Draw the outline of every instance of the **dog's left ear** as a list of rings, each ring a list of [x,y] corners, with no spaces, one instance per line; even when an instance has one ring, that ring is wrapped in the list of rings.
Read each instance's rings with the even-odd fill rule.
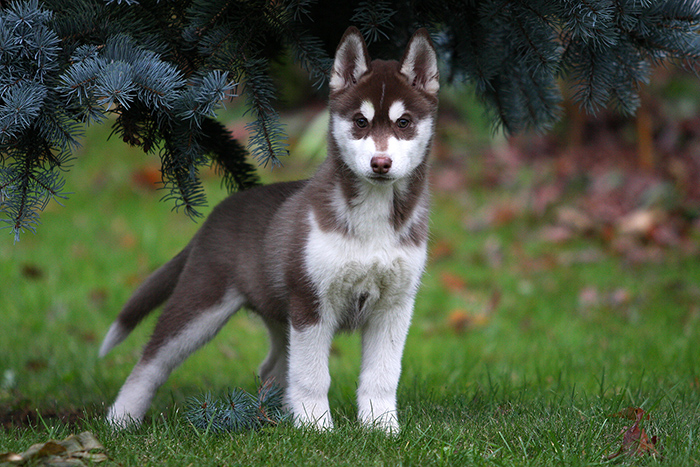
[[[409,42],[400,65],[400,71],[407,79],[410,84],[420,90],[433,95],[437,94],[439,87],[439,75],[435,50],[431,39],[426,29],[422,28],[414,33]]]
[[[352,26],[347,29],[340,42],[336,51],[334,62],[331,72],[329,84],[331,92],[339,91],[345,88],[352,86],[358,82],[361,76],[365,74],[370,68],[370,63],[366,45],[360,31],[355,27]]]

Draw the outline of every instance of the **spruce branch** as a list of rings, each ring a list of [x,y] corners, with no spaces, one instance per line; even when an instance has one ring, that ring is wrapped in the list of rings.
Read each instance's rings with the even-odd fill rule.
[[[173,210],[178,211],[182,208],[187,215],[192,218],[203,217],[198,209],[206,205],[206,198],[202,184],[199,178],[197,164],[182,162],[189,159],[188,155],[179,151],[177,147],[166,142],[165,147],[161,153],[163,184],[163,189],[170,191],[160,199],[173,202]],[[192,152],[197,151],[190,145]]]
[[[259,426],[272,425],[276,425],[288,418],[288,414],[284,410],[283,399],[284,401],[284,390],[271,380],[268,380],[258,387],[257,408],[257,418]]]
[[[257,427],[256,406],[255,398],[251,394],[239,389],[237,390],[231,390],[227,392],[222,401],[223,410],[221,414],[222,424],[222,431],[236,432],[240,431],[253,429]]]
[[[369,45],[382,39],[389,39],[388,31],[393,27],[391,19],[396,13],[390,2],[381,0],[375,1],[362,0],[356,8],[353,15],[350,19],[351,23],[356,23],[360,25],[360,30]]]
[[[310,7],[318,0],[285,0],[284,5],[287,10],[291,15],[292,19],[295,21],[300,21],[304,19],[312,19],[310,15]]]
[[[205,202],[198,176],[201,166],[213,163],[227,190],[240,189],[259,183],[245,150],[213,117],[223,102],[237,96],[239,87],[250,116],[248,153],[261,165],[275,165],[287,151],[285,132],[276,109],[277,90],[269,63],[286,54],[304,68],[319,88],[326,82],[332,54],[343,30],[352,23],[360,28],[378,58],[398,57],[411,33],[423,25],[429,28],[441,60],[441,77],[452,84],[473,83],[477,97],[484,102],[496,126],[509,132],[547,128],[559,118],[563,85],[573,88],[575,101],[590,112],[611,105],[629,114],[639,106],[639,94],[654,66],[670,63],[700,73],[700,3],[695,0],[525,0],[433,1],[391,0],[331,3],[314,0],[73,0],[14,0],[0,4],[0,214],[15,233],[35,227],[46,199],[62,199],[61,163],[75,148],[84,127],[114,117],[114,130],[124,141],[161,155],[164,185],[176,207],[192,215]]]
[[[55,149],[49,146],[37,135],[35,130],[31,130],[23,137],[22,146],[28,149],[27,157],[21,158],[16,154],[10,154],[10,162],[5,166],[0,168],[0,208],[8,214],[9,219],[0,219],[9,228],[14,237],[15,242],[19,240],[20,234],[26,230],[34,232],[39,222],[38,212],[44,209],[50,200],[67,199],[67,195],[64,191],[65,180],[61,175],[59,169],[66,166],[71,157],[64,153],[58,156],[54,153]]]
[[[325,51],[323,42],[319,38],[309,34],[299,19],[297,8],[304,8],[297,2],[290,2],[275,10],[270,11],[269,18],[272,26],[282,38],[284,43],[289,46],[293,54],[294,61],[300,64],[309,74],[315,88],[320,89],[327,81],[332,64],[332,59]]]
[[[202,142],[205,152],[209,154],[217,174],[222,178],[222,183],[229,192],[250,188],[260,183],[254,167],[246,159],[248,154],[244,147],[240,144],[222,124],[211,118],[202,120]]]
[[[257,397],[241,389],[228,390],[223,396],[215,398],[209,393],[196,397],[190,398],[187,402],[184,417],[198,432],[209,433],[239,432],[249,430],[255,430],[270,426],[276,426],[290,417],[283,407],[283,390],[271,381],[266,381],[259,386]]]
[[[274,166],[280,164],[279,158],[287,154],[287,143],[283,141],[286,136],[282,125],[279,120],[279,116],[272,104],[275,95],[273,82],[269,74],[267,61],[263,59],[249,59],[242,65],[246,78],[244,90],[246,94],[247,112],[251,114],[255,119],[245,127],[251,135],[248,148],[254,158],[265,168],[269,163]]]
[[[185,415],[186,420],[197,430],[202,430],[206,433],[211,432],[217,433],[223,431],[223,421],[221,415],[222,412],[221,401],[214,399],[210,393],[207,393],[202,396],[189,398],[186,404]]]

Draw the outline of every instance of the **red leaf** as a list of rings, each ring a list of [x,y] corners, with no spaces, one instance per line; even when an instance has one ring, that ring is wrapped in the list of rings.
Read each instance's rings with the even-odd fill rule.
[[[161,170],[159,167],[151,165],[151,166],[142,167],[132,172],[132,183],[138,187],[150,190],[158,190],[162,185],[162,177]]]
[[[625,430],[623,437],[622,444],[617,452],[607,457],[607,459],[612,459],[621,455],[636,456],[641,456],[647,454],[653,457],[660,457],[660,454],[656,447],[657,443],[657,436],[649,437],[641,425],[642,420],[649,420],[649,415],[645,413],[642,408],[629,407],[621,412],[613,414],[612,417],[616,417],[635,420],[634,424]]]
[[[453,310],[448,317],[448,324],[452,330],[459,334],[463,333],[466,329],[471,324],[472,318],[469,314],[462,310]]]
[[[443,271],[440,276],[441,282],[444,287],[451,293],[457,293],[463,291],[467,285],[465,279],[458,275],[454,273],[446,271]]]

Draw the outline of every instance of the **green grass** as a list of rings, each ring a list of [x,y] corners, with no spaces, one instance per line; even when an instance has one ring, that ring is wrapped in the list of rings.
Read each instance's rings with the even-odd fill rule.
[[[163,194],[132,182],[137,167],[157,165],[159,160],[125,148],[119,141],[104,142],[109,128],[97,128],[91,134],[68,176],[67,189],[75,192],[63,207],[52,204],[44,214],[37,235],[25,234],[16,245],[9,234],[0,240],[0,416],[6,421],[10,414],[35,413],[31,422],[4,427],[0,433],[0,452],[21,451],[35,443],[89,429],[104,443],[113,464],[132,465],[598,465],[620,448],[622,428],[632,422],[609,416],[629,406],[644,408],[652,417],[643,427],[658,438],[664,459],[640,458],[630,462],[646,465],[699,465],[700,449],[700,260],[671,250],[656,264],[632,264],[609,252],[599,240],[582,238],[559,246],[546,243],[537,234],[540,221],[524,214],[501,226],[466,231],[464,219],[491,202],[517,196],[517,189],[470,185],[469,192],[435,194],[432,222],[432,256],[419,296],[404,358],[404,370],[398,396],[403,429],[395,438],[364,430],[355,422],[354,394],[359,366],[359,339],[355,334],[337,337],[331,359],[331,404],[338,427],[331,434],[301,430],[285,425],[256,432],[228,435],[198,434],[185,423],[182,412],[186,398],[233,387],[255,390],[255,370],[267,351],[266,333],[257,318],[244,312],[233,318],[220,335],[176,370],[157,396],[145,425],[133,432],[112,433],[100,418],[134,364],[154,322],[151,318],[102,361],[96,358],[99,342],[125,300],[147,274],[175,254],[196,231],[197,225],[158,200]],[[618,302],[580,303],[583,289],[592,287],[604,298],[622,289],[628,298]],[[288,167],[265,173],[266,181],[308,175],[290,160]],[[215,176],[204,174],[210,205],[225,197]],[[457,312],[473,318],[460,332],[450,320]],[[478,163],[468,165],[470,180],[478,180]],[[458,288],[446,286],[446,274],[463,282]],[[593,261],[574,260],[595,250]],[[80,415],[68,424],[56,416]],[[501,297],[496,306],[489,305],[494,296]]]

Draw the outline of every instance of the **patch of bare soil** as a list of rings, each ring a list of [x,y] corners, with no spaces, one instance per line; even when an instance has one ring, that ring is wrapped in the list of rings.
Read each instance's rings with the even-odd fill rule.
[[[81,409],[73,407],[65,408],[37,408],[32,406],[27,402],[21,402],[10,404],[0,404],[0,424],[4,429],[8,429],[35,426],[41,426],[44,424],[52,425],[58,423],[67,425],[71,427],[76,426],[86,417],[85,409]]]

